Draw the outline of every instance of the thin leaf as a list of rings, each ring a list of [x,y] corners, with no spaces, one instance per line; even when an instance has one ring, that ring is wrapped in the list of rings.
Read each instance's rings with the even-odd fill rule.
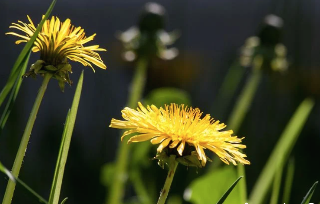
[[[206,204],[213,203],[213,201],[218,201],[225,192],[227,192],[231,184],[238,178],[236,170],[233,166],[225,166],[223,167],[209,172],[204,175],[193,180],[190,185],[185,191],[183,196],[185,200],[194,204]],[[243,204],[240,200],[240,190],[238,184],[234,189],[232,194],[229,195],[226,200],[226,203],[239,204]]]
[[[12,175],[10,171],[4,167],[2,163],[0,161],[0,171],[7,175],[9,179],[20,184],[22,186],[32,194],[41,202],[47,204],[49,203],[41,196],[37,193],[31,188],[21,180],[19,178],[15,178],[14,175]]]
[[[270,204],[277,204],[278,202],[280,189],[282,177],[283,167],[283,165],[280,165],[277,171],[276,171],[273,183],[273,186],[271,196]]]
[[[54,176],[51,189],[50,194],[49,202],[52,203],[52,201],[55,189],[56,189],[57,182],[59,170],[61,162],[63,148],[65,143],[66,134],[67,130],[67,124],[69,123],[70,113],[70,108],[69,111],[68,111],[65,123],[65,127],[63,132],[62,137],[61,143],[57,160],[55,169]]]
[[[223,204],[225,200],[229,195],[240,180],[242,177],[239,177],[230,187],[226,192],[217,203],[218,204]]]
[[[62,183],[65,167],[67,161],[68,153],[71,141],[71,139],[75,122],[79,105],[81,93],[83,82],[83,70],[79,79],[73,100],[72,104],[71,109],[68,113],[68,114],[65,125],[61,144],[55,171],[49,201],[50,204],[58,204],[61,190]]]
[[[61,203],[61,204],[65,204],[65,202],[66,202],[68,198],[66,197]]]
[[[228,121],[227,124],[229,124],[229,128],[231,129],[237,134],[238,131],[251,105],[254,98],[256,92],[260,83],[262,74],[260,69],[262,62],[263,64],[263,59],[259,57],[258,56],[255,60],[254,67],[253,71],[245,86],[241,92],[238,99],[236,104],[233,109]],[[245,169],[244,165],[238,165],[237,168],[238,176],[245,176],[239,184],[240,194],[240,203],[245,203],[247,200],[247,189],[246,184]]]
[[[47,19],[53,9],[55,5],[57,0],[53,0],[51,4],[43,18],[39,24],[36,30],[33,35],[30,39],[26,44],[21,52],[18,57],[14,64],[6,84],[0,93],[0,107],[7,96],[11,90],[18,76],[21,71],[22,67],[21,65],[28,54],[31,50],[32,46],[38,35],[38,34],[41,30],[44,23]]]
[[[0,119],[0,135],[10,114],[14,103],[16,99],[20,89],[23,78],[24,77],[22,77],[26,70],[29,61],[30,55],[30,51],[29,53],[24,60],[22,64],[22,67],[18,77],[17,78],[8,100],[4,111]]]
[[[285,182],[284,187],[283,199],[282,203],[289,203],[290,199],[290,195],[293,181],[294,175],[294,169],[295,167],[294,160],[295,159],[291,158],[288,163],[286,174]]]
[[[249,203],[262,203],[267,193],[270,188],[272,181],[279,166],[283,164],[286,160],[291,151],[312,109],[314,105],[314,101],[308,97],[301,103],[290,120],[280,138],[270,157],[258,179],[254,187],[249,200]]]
[[[310,189],[304,198],[301,204],[309,204],[309,202],[315,190],[318,183],[318,181],[316,181]]]
[[[9,179],[13,181],[14,182],[16,182],[16,179],[15,178],[8,169],[5,168],[1,162],[0,163],[0,171],[7,175]]]

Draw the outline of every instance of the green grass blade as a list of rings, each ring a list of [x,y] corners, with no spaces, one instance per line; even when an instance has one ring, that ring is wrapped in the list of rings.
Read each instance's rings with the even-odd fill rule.
[[[318,181],[316,181],[310,189],[304,198],[301,204],[309,204],[309,202],[313,194],[318,183]]]
[[[70,115],[70,108],[69,110],[66,118],[64,131],[63,131],[61,143],[57,160],[55,169],[54,176],[51,188],[50,194],[49,203],[52,203],[53,199],[54,192],[56,188],[58,175],[61,162],[63,148],[64,148],[65,141],[67,129],[68,128],[67,125],[69,123]]]
[[[21,180],[19,178],[15,178],[11,173],[10,171],[5,168],[1,162],[0,163],[0,171],[7,175],[9,179],[20,184],[22,186],[37,198],[38,198],[40,202],[47,204],[49,203],[42,197],[37,193]]]
[[[16,182],[16,179],[15,178],[8,169],[5,168],[1,162],[0,163],[0,171],[7,175],[9,179],[15,182]]]
[[[18,76],[21,71],[22,67],[21,65],[28,54],[30,52],[34,42],[36,39],[45,21],[51,13],[55,5],[57,0],[53,0],[44,17],[39,24],[36,30],[33,35],[30,39],[26,44],[21,52],[18,57],[14,64],[6,84],[0,93],[0,107],[11,90]]]
[[[273,183],[273,186],[271,196],[270,204],[276,204],[278,203],[279,195],[281,184],[283,168],[283,165],[280,165],[277,171],[276,171]]]
[[[21,70],[17,78],[15,83],[8,100],[4,111],[0,119],[0,135],[10,114],[14,103],[16,99],[20,89],[23,78],[22,77],[26,70],[29,61],[30,55],[30,51],[29,53],[24,60],[22,64]]]
[[[69,198],[65,198],[61,203],[62,204],[64,204],[67,200]]]
[[[245,86],[241,92],[241,93],[237,102],[231,113],[230,117],[227,123],[230,129],[231,129],[237,134],[238,131],[251,105],[261,80],[262,74],[260,69],[262,65],[264,59],[260,56],[256,56],[254,60],[254,66],[250,77],[246,83]],[[245,203],[247,200],[247,189],[246,184],[245,169],[244,165],[238,165],[237,168],[238,176],[245,176],[239,184],[240,194],[240,203]]]
[[[81,94],[83,82],[83,70],[82,72],[78,82],[74,97],[72,104],[71,109],[68,114],[65,125],[61,144],[58,158],[55,171],[49,200],[49,204],[58,204],[61,190],[62,183],[65,167],[67,160],[72,134],[76,118]]]
[[[240,180],[242,177],[239,177],[230,187],[221,198],[217,203],[218,204],[223,204],[225,200],[229,195]]]
[[[212,115],[218,117],[224,116],[233,96],[234,96],[237,89],[243,77],[246,70],[244,66],[243,68],[239,63],[235,62],[230,67],[225,77],[219,90],[211,110]]]
[[[229,128],[233,130],[236,134],[237,133],[251,105],[256,92],[260,81],[261,81],[261,76],[262,74],[260,70],[253,70],[252,74],[251,75],[241,93],[234,108],[233,109],[229,119],[227,123]]]
[[[295,159],[291,158],[288,163],[286,174],[286,176],[284,186],[283,199],[282,203],[289,203],[290,199],[291,190],[294,176],[294,171],[295,167],[294,160]]]
[[[267,193],[270,188],[272,181],[276,172],[279,168],[279,166],[283,164],[289,155],[308,117],[314,105],[314,101],[308,97],[301,103],[297,109],[287,125],[271,155],[257,181],[254,187],[252,192],[248,203],[262,203]]]

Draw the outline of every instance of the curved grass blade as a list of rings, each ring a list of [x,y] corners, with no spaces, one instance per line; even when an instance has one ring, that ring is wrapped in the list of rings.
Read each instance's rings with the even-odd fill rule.
[[[21,185],[32,194],[37,198],[39,199],[39,202],[47,204],[49,203],[42,197],[37,193],[21,180],[19,178],[15,178],[11,173],[10,171],[5,168],[1,162],[0,163],[0,171],[7,175],[11,181],[16,182],[20,184]]]
[[[234,107],[228,120],[229,128],[233,130],[236,134],[237,133],[251,105],[259,85],[262,77],[261,69],[264,59],[262,56],[258,55],[253,60],[253,66],[251,75],[240,94],[236,104]],[[240,203],[245,203],[247,200],[247,194],[246,177],[244,177],[239,184],[240,194]],[[245,168],[244,165],[238,165],[237,168],[238,176],[245,176]]]
[[[229,195],[232,191],[234,187],[235,187],[242,177],[239,177],[230,187],[221,198],[217,203],[218,204],[223,204],[225,200]]]
[[[77,86],[73,100],[71,108],[68,112],[61,143],[58,157],[55,170],[54,177],[51,189],[49,200],[49,204],[58,204],[60,195],[63,178],[65,167],[67,161],[68,153],[71,141],[71,139],[75,122],[77,114],[82,89],[83,81],[83,72],[82,70]],[[61,202],[65,202],[66,198],[64,201]]]
[[[253,189],[248,203],[262,203],[271,185],[276,172],[280,168],[278,167],[285,162],[289,155],[308,117],[314,105],[314,101],[310,98],[306,98],[299,106],[290,120],[282,134],[266,164],[259,177]]]
[[[1,162],[0,163],[0,171],[7,175],[9,179],[15,182],[16,182],[16,180],[9,170],[5,168]]]
[[[28,54],[21,65],[21,70],[15,82],[15,83],[8,100],[4,111],[0,119],[0,135],[10,114],[14,103],[16,99],[20,89],[21,84],[23,79],[22,77],[24,74],[26,70],[29,61],[30,55],[30,51]]]
[[[318,181],[316,181],[310,189],[304,198],[301,204],[309,204],[309,202],[313,194],[318,183]]]
[[[293,179],[294,177],[294,168],[295,170],[294,158],[289,159],[289,160],[287,168],[285,181],[284,186],[283,198],[282,203],[289,203]]]
[[[283,164],[281,165],[280,165],[275,174],[273,184],[271,196],[270,204],[277,204],[278,202],[280,190],[282,177],[283,168]]]
[[[67,124],[69,124],[70,112],[70,108],[69,111],[68,111],[65,123],[65,127],[63,132],[62,137],[61,143],[57,160],[55,169],[54,176],[51,188],[49,202],[51,204],[53,199],[55,189],[56,189],[57,184],[58,174],[61,162],[63,148],[65,143],[66,134],[67,130]]]
[[[61,203],[61,204],[65,204],[68,198],[66,197]]]
[[[21,52],[18,57],[14,64],[6,84],[0,93],[0,107],[7,96],[11,90],[20,72],[21,72],[22,66],[21,66],[24,60],[28,54],[31,50],[32,46],[38,35],[38,34],[42,28],[42,26],[47,19],[53,9],[55,5],[57,0],[53,0],[51,4],[43,18],[39,24],[36,30],[33,35],[30,39],[26,44]]]

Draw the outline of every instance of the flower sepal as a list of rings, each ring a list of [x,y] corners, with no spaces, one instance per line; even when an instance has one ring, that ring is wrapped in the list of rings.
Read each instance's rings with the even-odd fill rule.
[[[200,168],[204,167],[199,159],[198,155],[196,151],[191,151],[190,154],[181,156],[177,153],[178,154],[173,153],[172,149],[170,150],[169,148],[165,148],[162,152],[158,152],[157,155],[153,158],[158,160],[158,165],[162,168],[164,168],[164,164],[169,165],[170,161],[170,156],[174,155],[175,157],[176,162],[188,167],[193,167]],[[208,159],[206,160],[211,162],[211,160],[209,157],[205,157]]]
[[[69,73],[72,73],[72,68],[70,64],[65,60],[61,63],[56,66],[52,65],[51,64],[47,65],[44,60],[38,60],[33,64],[32,64],[29,71],[24,74],[24,77],[27,77],[32,76],[30,77],[36,78],[39,73],[42,77],[43,76],[47,73],[53,74],[52,75],[52,77],[58,80],[58,83],[60,88],[62,92],[64,91],[65,83],[67,83],[72,86],[72,82],[69,76]]]
[[[182,156],[183,157],[178,157],[176,160],[181,164],[188,167],[195,167],[200,168],[204,167],[201,163],[201,162],[198,157],[198,155],[196,151],[192,151],[190,155]],[[211,159],[210,158],[206,156],[207,160],[211,162]]]

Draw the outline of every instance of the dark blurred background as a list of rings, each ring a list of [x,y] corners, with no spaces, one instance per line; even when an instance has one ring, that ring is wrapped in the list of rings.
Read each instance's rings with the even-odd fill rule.
[[[238,134],[247,138],[243,141],[247,146],[246,153],[251,163],[247,168],[248,187],[250,191],[283,129],[300,102],[309,95],[315,99],[316,104],[292,152],[296,166],[291,203],[299,203],[307,191],[316,180],[320,180],[320,167],[319,163],[320,149],[320,108],[319,104],[320,88],[320,2],[315,0],[212,0],[208,1],[174,0],[157,1],[167,9],[166,26],[167,31],[178,29],[182,35],[174,45],[179,49],[180,55],[172,61],[158,61],[149,72],[145,94],[155,88],[170,86],[183,89],[191,95],[192,105],[198,107],[205,113],[209,113],[227,70],[238,56],[238,51],[248,37],[256,35],[265,16],[271,13],[281,16],[284,22],[282,42],[288,48],[289,70],[285,73],[264,74],[251,108]],[[68,203],[103,203],[107,192],[100,180],[101,168],[104,164],[114,160],[119,140],[119,130],[108,128],[111,118],[121,118],[120,110],[125,106],[135,64],[122,61],[121,54],[123,50],[121,42],[115,38],[116,31],[123,31],[136,24],[141,8],[149,1],[136,0],[132,1],[110,0],[58,0],[52,14],[64,20],[69,17],[74,25],[83,27],[88,35],[98,33],[93,43],[109,50],[100,54],[108,69],[104,70],[95,67],[96,73],[78,63],[73,63],[73,73],[70,78],[76,83],[82,70],[85,70],[84,85],[64,178],[62,193],[62,197],[69,197]],[[25,158],[20,178],[46,198],[49,194],[65,118],[72,101],[75,85],[66,87],[65,92],[61,92],[56,81],[51,80],[39,112]],[[0,0],[0,7],[0,87],[4,87],[12,66],[23,46],[14,44],[16,37],[4,35],[11,23],[20,20],[26,23],[29,14],[34,23],[38,23],[51,1],[29,0]],[[42,80],[39,76],[36,80],[25,79],[10,118],[0,138],[0,160],[6,167],[11,167],[33,103]],[[37,203],[37,201],[18,185],[13,203]],[[157,174],[159,192],[167,172],[157,167],[156,161],[150,161]],[[179,180],[183,180],[183,176],[177,176],[172,192],[181,196],[188,183],[178,186]],[[8,179],[0,174],[0,197],[2,199]],[[226,122],[228,114],[216,115],[212,113],[213,117],[218,117],[221,121]],[[128,187],[126,194],[128,198],[136,193]],[[35,62],[40,55],[33,54],[29,63]],[[320,193],[315,193],[313,200],[319,203]]]

